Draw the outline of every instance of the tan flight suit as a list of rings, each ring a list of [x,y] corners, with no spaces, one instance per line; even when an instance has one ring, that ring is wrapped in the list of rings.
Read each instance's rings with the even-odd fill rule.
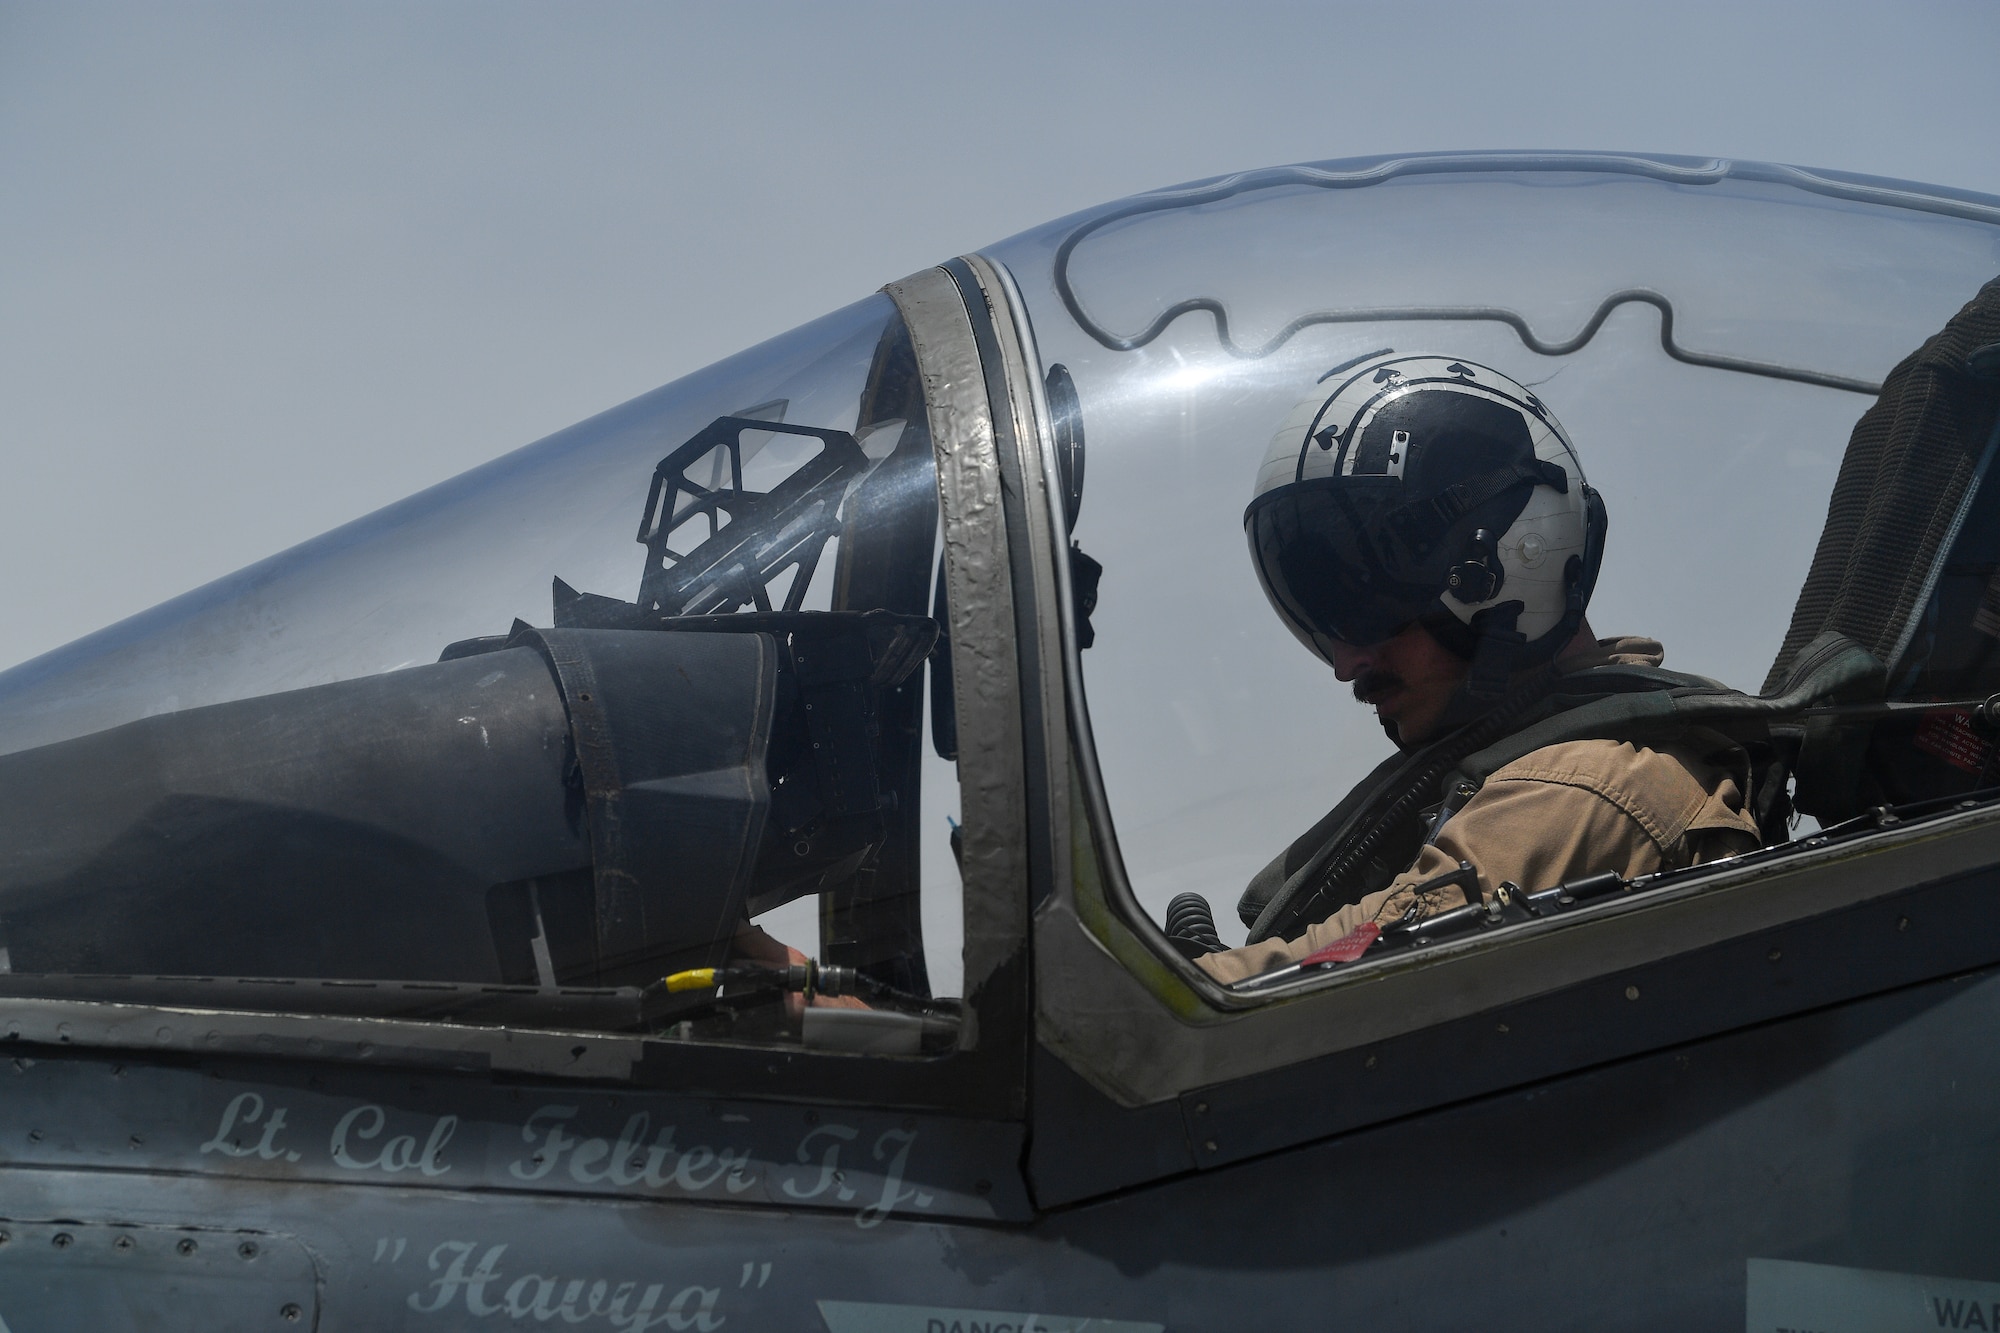
[[[1496,770],[1408,869],[1383,890],[1369,895],[1289,941],[1271,940],[1198,958],[1196,963],[1220,981],[1236,981],[1300,959],[1371,921],[1384,927],[1399,919],[1413,899],[1412,887],[1456,868],[1461,859],[1475,867],[1482,896],[1489,901],[1503,880],[1534,891],[1607,870],[1628,877],[1748,852],[1760,844],[1754,820],[1743,811],[1749,774],[1719,766],[1742,754],[1709,757],[1693,744],[1669,744],[1654,748],[1607,740],[1581,740],[1544,747]],[[1611,664],[1659,666],[1665,654],[1657,640],[1625,637],[1567,653],[1556,662],[1560,670],[1575,670]],[[1432,891],[1424,916],[1464,905],[1469,899],[1457,887]]]

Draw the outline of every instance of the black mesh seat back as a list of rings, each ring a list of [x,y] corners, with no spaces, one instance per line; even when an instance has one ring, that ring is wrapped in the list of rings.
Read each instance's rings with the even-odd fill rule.
[[[2000,279],[1995,279],[1888,376],[1876,404],[1863,415],[1853,432],[1828,507],[1826,523],[1781,651],[1766,680],[1766,692],[1779,685],[1804,647],[1825,630],[1838,630],[1861,643],[1889,666],[1887,697],[1911,700],[1966,698],[2000,692],[2000,468],[1993,461],[2000,410],[2000,382],[1993,370],[2000,339]],[[1883,802],[1897,804],[1967,790],[1992,781],[1992,748],[1965,715],[1941,712],[1918,721],[1880,724],[1866,740],[1867,758],[1860,788],[1817,814],[1824,820]]]
[[[1890,372],[1876,404],[1863,415],[1852,434],[1829,503],[1826,522],[1782,648],[1765,682],[1766,692],[1778,687],[1798,653],[1824,630],[1836,629],[1861,643],[1894,670],[1950,541],[2000,414],[2000,384],[1971,373],[1969,354],[2000,341],[2000,279],[1990,282],[1936,334]]]

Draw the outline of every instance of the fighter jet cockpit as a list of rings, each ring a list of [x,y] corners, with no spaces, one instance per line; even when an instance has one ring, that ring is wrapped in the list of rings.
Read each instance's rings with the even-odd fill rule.
[[[1756,910],[1775,909],[1771,877],[1908,822],[1981,807],[1995,787],[1995,576],[2000,499],[1986,480],[2000,398],[2000,213],[1974,197],[1774,166],[1613,156],[1444,155],[1256,171],[1127,200],[995,248],[1028,310],[1041,365],[1074,387],[1088,444],[1088,490],[1069,536],[1076,603],[1077,823],[1093,840],[1093,876],[1072,898],[1081,928],[1120,956],[1125,976],[1111,980],[1046,921],[1037,938],[1044,1028],[1132,1101],[1309,1058],[1369,1051],[1371,1042],[1609,971],[1605,964],[1713,943],[1712,925],[1680,938],[1663,923],[1734,874]],[[1705,850],[1552,869],[1543,847],[1564,841],[1531,807],[1495,823],[1524,848],[1518,883],[1462,860],[1448,821],[1507,764],[1584,736],[1658,747],[1698,731],[1733,736],[1738,829]],[[1439,745],[1396,745],[1391,709],[1356,701],[1370,683],[1340,656],[1417,623],[1435,628],[1461,673]],[[1577,631],[1608,646],[1645,642],[1647,684],[1600,682],[1587,709],[1504,714],[1540,637],[1551,655]],[[1150,923],[1224,984],[1181,1003],[1203,1035],[1178,1039],[1179,1069],[1129,1035],[1187,974],[1158,958]],[[1466,406],[1444,422],[1480,460],[1441,480],[1421,481],[1425,396]],[[1366,898],[1412,865],[1438,871],[1433,901]],[[1558,958],[1534,947],[1594,918],[1606,933]]]
[[[825,966],[814,987],[868,1002],[811,1017],[817,1039],[911,1051],[952,1040],[960,972],[954,716],[933,445],[909,335],[889,298],[879,296],[15,672],[8,715],[5,966],[32,990],[194,1003],[677,1032],[752,1040],[800,1037],[800,1015],[785,1016],[790,946]],[[753,931],[776,962],[748,986],[715,980]]]
[[[1244,173],[1091,209],[966,256],[0,677],[0,988],[13,997],[632,1035],[659,1046],[784,1045],[848,1055],[930,1058],[1034,1038],[1101,1094],[1130,1107],[1317,1059],[1682,957],[1900,881],[1828,869],[1992,810],[2000,670],[2000,482],[1990,479],[2000,382],[2000,207],[1949,191],[1758,164],[1583,154],[1390,158]],[[1557,871],[1531,847],[1502,884],[1450,840],[1513,765],[1558,743],[1673,751],[1702,792],[1671,830],[1635,806],[1619,815],[1637,857]],[[1424,734],[1386,703],[1415,676],[1369,675],[1350,656],[1421,625],[1448,681]],[[1341,917],[1432,855],[1451,893]],[[1331,942],[1225,969],[1215,961],[1329,922]],[[1606,674],[1558,689],[1546,677],[1597,644]],[[1493,824],[1548,842],[1550,815]]]

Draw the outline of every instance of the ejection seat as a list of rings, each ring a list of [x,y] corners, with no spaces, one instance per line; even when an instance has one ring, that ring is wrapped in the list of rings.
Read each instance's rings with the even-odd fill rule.
[[[1958,797],[2000,784],[2000,756],[1990,724],[1995,708],[1923,709],[1908,706],[1951,700],[1988,700],[2000,694],[2000,470],[1992,466],[2000,441],[2000,278],[1996,278],[1888,376],[1879,397],[1854,428],[1829,501],[1826,522],[1780,652],[1764,684],[1767,696],[1795,678],[1817,640],[1836,632],[1866,647],[1886,668],[1873,715],[1815,718],[1804,726],[1794,770],[1794,806],[1829,826],[1876,808]]]

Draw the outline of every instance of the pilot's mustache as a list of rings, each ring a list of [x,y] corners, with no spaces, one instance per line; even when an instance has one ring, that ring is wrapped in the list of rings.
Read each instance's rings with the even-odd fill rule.
[[[1354,698],[1364,704],[1377,695],[1404,687],[1404,680],[1394,671],[1378,668],[1371,668],[1361,673],[1354,681],[1352,687]]]

